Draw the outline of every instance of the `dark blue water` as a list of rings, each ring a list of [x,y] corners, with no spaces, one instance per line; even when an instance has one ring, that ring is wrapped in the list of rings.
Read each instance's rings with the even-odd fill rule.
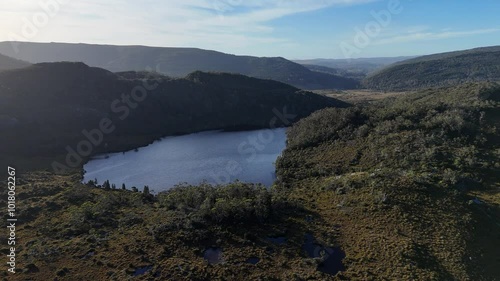
[[[315,242],[314,236],[311,234],[305,234],[305,242],[302,247],[308,257],[313,258],[320,258],[321,260],[317,268],[318,271],[332,275],[336,275],[340,271],[344,271],[345,268],[342,261],[345,257],[345,253],[338,247],[327,247],[319,244]]]
[[[106,180],[120,188],[123,182],[128,189],[135,185],[140,191],[145,184],[157,192],[168,189],[180,183],[198,184],[204,181],[213,184],[225,184],[237,180],[253,183],[261,183],[268,186],[272,184],[275,178],[275,168],[274,163],[285,147],[286,137],[284,128],[277,129],[236,132],[217,132],[213,131],[174,137],[167,137],[148,146],[134,151],[104,155],[85,164],[84,183],[97,178],[99,185]]]
[[[222,250],[221,248],[217,248],[213,247],[205,250],[204,255],[204,259],[208,261],[209,264],[216,264],[221,263],[225,260],[223,260],[223,255]]]
[[[260,260],[260,258],[255,257],[251,257],[247,259],[246,262],[254,265],[258,263]]]
[[[286,243],[287,240],[285,236],[279,236],[277,237],[267,237],[268,240],[273,243],[278,245],[282,245]]]
[[[147,272],[153,268],[152,266],[144,266],[146,267],[141,267],[136,269],[133,275],[133,276],[137,276],[145,274]]]

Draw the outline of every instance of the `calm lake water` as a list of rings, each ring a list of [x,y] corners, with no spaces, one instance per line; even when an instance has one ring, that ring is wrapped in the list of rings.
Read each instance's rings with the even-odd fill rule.
[[[275,178],[275,168],[274,163],[285,147],[286,137],[285,128],[278,129],[235,132],[225,132],[213,131],[173,137],[168,137],[147,146],[134,151],[104,155],[90,161],[84,166],[85,172],[84,183],[96,178],[101,185],[106,179],[120,188],[123,182],[128,189],[135,185],[141,191],[143,186],[147,185],[156,192],[166,190],[180,183],[198,184],[204,181],[214,184],[224,184],[238,180],[251,183],[261,183],[268,186],[272,184]]]

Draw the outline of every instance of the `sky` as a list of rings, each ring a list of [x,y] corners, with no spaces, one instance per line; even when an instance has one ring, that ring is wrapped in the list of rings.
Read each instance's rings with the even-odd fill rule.
[[[231,54],[261,56],[279,56],[291,59],[385,57],[419,55],[466,49],[484,46],[500,45],[500,1],[496,0],[271,0],[145,0],[140,1],[124,0],[0,0],[0,41],[60,42],[175,47],[192,47],[215,50]]]

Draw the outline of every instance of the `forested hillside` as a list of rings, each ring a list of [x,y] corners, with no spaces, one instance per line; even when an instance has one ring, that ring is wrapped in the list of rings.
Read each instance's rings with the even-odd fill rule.
[[[373,89],[390,91],[409,90],[419,89],[433,87],[458,85],[462,83],[480,81],[500,81],[500,47],[496,46],[469,50],[438,54],[420,57],[396,63],[373,74],[366,78],[363,82],[365,87]]]
[[[114,189],[101,182],[81,183],[81,174],[58,175],[48,172],[32,172],[21,175],[16,193],[25,202],[18,208],[24,224],[17,230],[20,237],[17,255],[25,261],[11,280],[48,280],[55,275],[74,279],[100,279],[223,280],[229,278],[239,280],[496,280],[499,275],[498,259],[500,212],[497,185],[499,165],[500,86],[493,84],[470,84],[457,87],[427,90],[359,107],[323,109],[298,122],[288,131],[288,146],[276,163],[278,180],[272,188],[238,182],[223,186],[180,186],[160,194]],[[190,81],[207,85],[218,84],[222,76],[196,73],[183,82],[196,88]],[[235,78],[242,87],[252,79],[239,76]],[[209,251],[221,253],[210,256],[211,262],[207,262]],[[4,188],[0,203],[8,197]]]
[[[297,123],[288,133],[288,146],[277,162],[278,186],[305,200],[309,210],[316,210],[322,221],[318,227],[325,233],[331,233],[333,228],[349,259],[347,275],[354,280],[495,280],[500,272],[495,264],[498,254],[494,249],[499,247],[500,215],[498,188],[499,161],[500,85],[484,83],[429,90],[381,101],[368,106],[343,109],[324,109]]]
[[[249,129],[287,126],[319,109],[331,106],[348,106],[344,102],[307,92],[279,82],[264,80],[233,74],[194,72],[184,78],[171,78],[157,74],[129,72],[115,74],[103,69],[90,67],[82,63],[41,63],[23,69],[0,72],[0,129],[7,133],[0,139],[1,155],[34,156],[51,156],[65,153],[65,146],[73,146],[83,139],[82,130],[98,129],[103,119],[109,120],[115,130],[106,135],[101,145],[93,150],[92,154],[104,151],[119,151],[144,145],[162,136],[220,129]]]

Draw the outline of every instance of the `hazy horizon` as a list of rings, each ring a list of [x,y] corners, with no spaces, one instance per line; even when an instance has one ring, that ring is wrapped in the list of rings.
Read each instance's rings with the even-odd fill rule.
[[[294,60],[322,58],[332,59],[415,56],[488,46],[500,45],[500,23],[495,14],[500,8],[500,3],[493,1],[483,1],[480,5],[467,1],[460,1],[362,0],[324,0],[299,2],[259,0],[248,3],[238,0],[191,0],[180,3],[152,1],[137,3],[115,0],[104,3],[60,0],[50,0],[19,2],[12,0],[4,0],[6,8],[0,11],[0,41],[54,42],[117,45],[140,45],[158,47],[181,47],[213,50],[231,54],[265,57],[283,57]]]
[[[90,45],[113,46],[138,46],[152,48],[175,48],[198,49],[212,51],[220,52],[224,53],[238,56],[242,56],[269,57],[284,57],[282,56],[259,56],[243,53],[229,53],[214,49],[204,49],[199,47],[191,46],[161,46],[138,44],[122,44],[100,43],[76,42],[61,42],[49,41],[45,42],[29,41],[18,41],[0,40],[0,43],[10,42],[29,43],[33,43],[48,44],[52,43],[57,44],[77,44]],[[390,56],[363,57],[354,57],[350,58],[338,57],[307,57],[301,58],[287,57],[283,58],[293,61],[320,60],[345,60],[350,59],[354,60],[363,59],[388,58],[409,57],[414,57],[430,55],[435,53],[421,53],[423,54],[412,55]],[[467,50],[465,49],[460,49],[456,50],[450,50],[450,52],[455,51]],[[487,47],[491,47],[489,46],[479,46],[476,48]]]

